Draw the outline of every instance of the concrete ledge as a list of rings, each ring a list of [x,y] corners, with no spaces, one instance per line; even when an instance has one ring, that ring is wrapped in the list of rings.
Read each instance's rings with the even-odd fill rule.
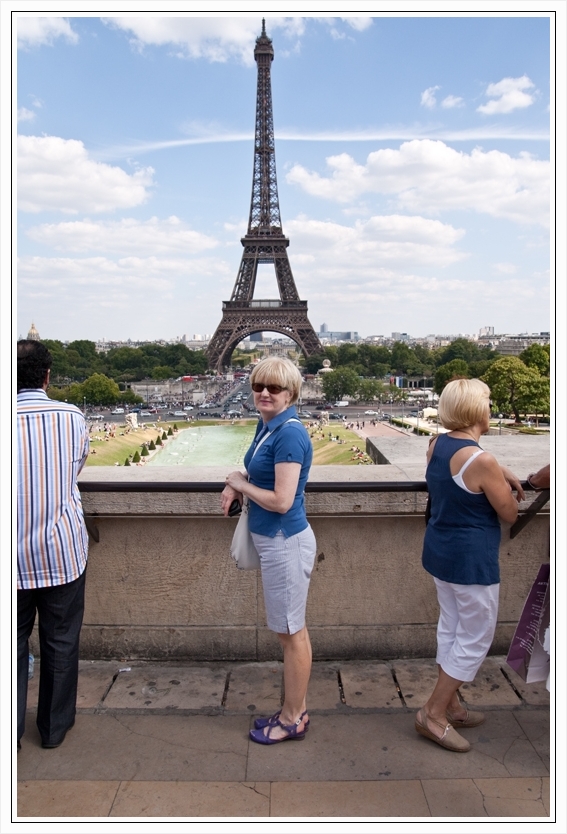
[[[279,642],[266,626],[260,573],[238,571],[228,554],[236,520],[221,517],[218,492],[152,492],[151,482],[218,483],[219,491],[228,469],[220,467],[92,467],[81,475],[81,483],[103,480],[112,485],[133,481],[147,484],[149,492],[84,492],[84,511],[96,527],[99,542],[90,544],[82,651],[83,658],[135,658],[151,660],[280,660]],[[356,659],[434,656],[438,610],[433,580],[421,567],[426,493],[414,492],[328,492],[306,493],[308,517],[316,536],[317,553],[308,602],[307,617],[315,659]],[[549,518],[540,513],[512,542],[504,530],[501,551],[500,619],[493,649],[504,653],[540,564],[549,559]],[[348,482],[368,483],[421,481],[427,438],[384,439],[384,456],[397,462],[383,466],[312,467],[311,481],[333,484]],[[531,447],[542,463],[548,459],[549,438],[511,438],[520,453]],[[537,467],[529,456],[517,473],[521,478]],[[512,445],[506,457],[498,457],[513,466]],[[510,438],[483,438],[504,445]]]

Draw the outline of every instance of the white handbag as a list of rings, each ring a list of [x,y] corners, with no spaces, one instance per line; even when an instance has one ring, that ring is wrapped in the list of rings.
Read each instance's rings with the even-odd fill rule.
[[[256,570],[260,568],[260,558],[253,541],[249,530],[248,521],[249,501],[246,495],[243,500],[242,510],[235,530],[230,548],[230,555],[236,562],[238,568],[244,570]]]

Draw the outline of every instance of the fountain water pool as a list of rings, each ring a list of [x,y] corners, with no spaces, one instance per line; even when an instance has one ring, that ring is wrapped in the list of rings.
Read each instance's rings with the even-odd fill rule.
[[[216,426],[194,427],[182,430],[173,438],[169,438],[164,448],[156,454],[148,461],[148,465],[165,466],[175,465],[188,466],[242,466],[244,456],[252,441],[255,431],[255,425],[239,426],[228,425],[224,426]]]

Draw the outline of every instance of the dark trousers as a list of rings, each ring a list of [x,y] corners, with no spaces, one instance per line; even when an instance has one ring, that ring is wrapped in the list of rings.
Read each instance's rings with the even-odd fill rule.
[[[43,744],[59,744],[75,720],[78,675],[79,641],[84,609],[85,571],[78,579],[64,585],[17,591],[18,612],[17,631],[17,704],[18,718],[17,739],[21,738],[24,732],[27,701],[29,640],[34,625],[36,610],[38,615],[40,650],[40,676],[37,724]]]

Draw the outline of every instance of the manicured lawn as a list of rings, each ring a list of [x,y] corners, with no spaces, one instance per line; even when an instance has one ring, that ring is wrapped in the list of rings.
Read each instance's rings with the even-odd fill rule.
[[[359,465],[359,463],[372,463],[365,453],[365,442],[353,432],[342,427],[342,423],[331,423],[321,431],[308,428],[312,441],[314,452],[313,465]],[[358,448],[363,454],[363,458],[357,458],[352,446]],[[343,442],[337,442],[337,436]],[[329,439],[330,433],[334,440]]]
[[[127,456],[134,454],[136,450],[140,452],[143,443],[155,440],[165,431],[167,433],[170,423],[160,423],[158,428],[141,427],[134,431],[125,432],[126,426],[122,425],[116,425],[115,436],[106,440],[102,426],[99,431],[93,430],[90,435],[90,452],[86,466],[106,466],[123,465]]]

